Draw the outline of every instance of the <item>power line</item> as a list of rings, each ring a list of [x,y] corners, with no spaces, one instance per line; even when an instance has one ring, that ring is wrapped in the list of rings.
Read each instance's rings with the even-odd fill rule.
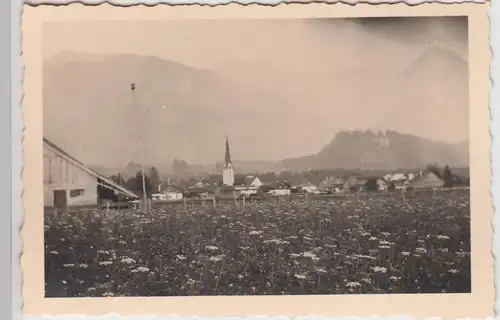
[[[142,130],[142,126],[140,125],[144,124],[141,122],[138,126],[137,134],[137,138],[139,145],[141,156],[141,173],[142,179],[143,199],[144,203],[143,208],[143,213],[147,213],[148,212],[146,188],[145,176],[144,159],[144,148],[142,138],[140,134],[141,130]],[[135,93],[136,85],[135,83],[132,83],[130,89],[131,89],[134,108],[140,111],[137,104],[137,101]]]

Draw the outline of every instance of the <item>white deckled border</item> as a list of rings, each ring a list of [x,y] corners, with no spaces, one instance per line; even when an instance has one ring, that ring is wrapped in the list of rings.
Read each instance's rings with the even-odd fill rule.
[[[238,317],[216,317],[212,318],[191,316],[187,317],[183,317],[175,315],[166,316],[144,315],[136,315],[122,316],[116,313],[106,314],[108,315],[94,316],[93,317],[82,315],[69,315],[57,316],[45,315],[41,317],[25,316],[23,320],[293,320],[370,320],[416,320],[413,317],[401,315],[400,316],[382,317],[373,316],[368,318],[362,318],[353,316],[349,317],[330,317],[310,315],[311,316],[304,316],[293,318],[282,316],[276,317],[272,317],[257,315],[253,315]],[[427,318],[424,320],[439,320],[441,318],[433,317],[431,318]],[[487,320],[496,320],[493,318],[488,318]]]
[[[105,3],[118,6],[145,5],[150,6],[159,4],[182,5],[196,4],[203,5],[220,5],[234,3],[245,5],[250,4],[277,5],[281,3],[305,3],[309,1],[292,0],[286,1],[273,0],[265,1],[249,1],[245,0],[235,1],[227,1],[207,0],[203,1],[185,0],[156,1],[152,0],[135,1],[133,0],[109,1],[89,0],[85,1],[71,0],[57,0],[47,1],[25,0],[24,3],[30,5],[66,5],[72,3],[79,3],[91,5],[96,5]],[[495,85],[495,79],[499,79],[500,65],[493,53],[490,72],[493,85],[490,98],[491,122],[490,129],[492,137],[492,188],[494,208],[500,207],[500,197],[496,197],[496,188],[500,183],[497,178],[500,167],[500,156],[500,152],[497,133],[500,137],[500,122],[498,114],[500,103],[500,94]],[[47,315],[40,317],[27,316],[22,318],[28,320],[48,320],[52,319],[69,320],[95,320],[99,319],[122,320],[225,320],[290,320],[291,318],[283,316],[279,317],[253,316],[208,318],[202,317],[180,317],[175,315],[167,316],[144,315],[130,316],[125,317],[115,313],[111,314],[93,317],[82,315],[51,316]],[[339,0],[335,1],[322,1],[326,3],[341,3],[353,5],[358,3],[383,4],[405,3],[409,5],[415,5],[435,2],[448,4],[465,3],[484,3],[490,0],[442,0],[438,1],[432,0]],[[491,23],[490,31],[492,52],[500,51],[500,22],[500,4],[495,3],[500,0],[494,0],[492,4],[490,13]],[[323,317],[311,315],[295,318],[297,320],[379,320],[383,319],[400,320],[409,320],[414,318],[409,316],[379,317],[362,318],[358,317]],[[500,237],[495,231],[500,222],[499,216],[495,211],[493,219],[493,241],[492,252],[496,259],[495,252],[500,252]],[[495,287],[500,287],[500,267],[495,263]],[[22,93],[22,87],[19,82],[13,90],[13,100],[19,102],[18,98],[15,93]],[[500,294],[496,294],[496,319],[500,319]],[[13,132],[13,140],[21,141],[22,137],[17,132]],[[13,67],[20,75],[16,78],[13,74],[13,79],[22,79],[22,69]],[[15,247],[19,248],[17,255],[22,253],[22,248],[19,244]],[[427,318],[431,320],[440,318]],[[13,251],[13,257],[17,254]],[[18,61],[19,57],[12,62]],[[15,202],[13,208],[17,207]],[[12,234],[15,239],[16,234]],[[494,318],[486,318],[493,320]]]
[[[217,5],[223,5],[232,3],[246,5],[250,4],[277,5],[284,3],[309,3],[313,2],[333,4],[338,3],[353,5],[364,3],[373,4],[389,4],[404,3],[411,6],[426,3],[459,4],[457,3],[484,3],[491,0],[336,0],[318,1],[296,0],[269,0],[261,1],[241,0],[237,1],[227,0],[202,0],[198,1],[194,0],[170,0],[166,1],[158,0],[144,0],[140,1],[132,0],[112,0],[108,1],[98,0],[87,0],[83,1],[79,0],[54,0],[50,1],[36,0],[25,0],[24,3],[35,6],[40,5],[65,5],[73,3],[80,3],[88,5],[110,4],[116,6],[125,6],[142,5],[151,6],[160,4],[179,5],[188,5],[192,4],[216,6]]]

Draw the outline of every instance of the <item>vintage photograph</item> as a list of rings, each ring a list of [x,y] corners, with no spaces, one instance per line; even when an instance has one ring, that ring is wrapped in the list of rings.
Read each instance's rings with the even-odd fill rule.
[[[471,293],[471,251],[469,137],[469,56],[468,18],[464,16],[444,17],[379,17],[355,18],[68,21],[43,24],[43,172],[45,297],[205,296]]]

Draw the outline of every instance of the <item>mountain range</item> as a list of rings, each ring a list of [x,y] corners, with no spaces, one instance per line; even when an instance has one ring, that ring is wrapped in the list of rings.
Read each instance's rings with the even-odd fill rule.
[[[275,94],[269,90],[239,84],[211,71],[192,68],[178,63],[153,57],[122,55],[83,58],[81,54],[64,52],[46,61],[44,72],[44,133],[87,163],[110,165],[124,164],[130,161],[141,162],[140,149],[137,138],[148,142],[143,146],[145,156],[153,163],[169,163],[176,157],[192,162],[209,163],[217,161],[223,153],[225,134],[230,135],[232,145],[241,158],[256,160],[256,155],[264,155],[268,159],[280,159],[289,152],[291,146],[298,145],[293,134],[289,140],[285,140],[278,133],[300,125],[302,119],[307,118],[307,110],[293,107],[293,101]],[[130,88],[131,83],[136,83],[135,106]],[[276,120],[281,118],[285,108],[287,120],[282,122]]]
[[[115,54],[111,55],[63,52],[45,60],[43,74],[44,135],[85,163],[102,168],[126,168],[128,164],[132,172],[140,162],[153,164],[162,172],[172,172],[173,159],[185,159],[192,171],[215,171],[224,154],[224,136],[229,135],[235,166],[247,171],[288,170],[337,167],[348,168],[413,168],[433,162],[461,165],[468,163],[468,143],[437,142],[413,132],[425,133],[437,140],[465,140],[468,132],[468,75],[467,62],[447,49],[432,44],[402,69],[378,82],[381,73],[365,73],[362,77],[343,73],[338,80],[330,73],[321,76],[330,81],[328,85],[316,86],[292,72],[261,63],[234,62],[216,66],[213,70],[193,68],[174,61],[130,54]],[[393,129],[383,133],[366,131],[386,127]],[[361,122],[361,130],[341,130],[342,126],[355,128]],[[136,83],[135,98],[130,89],[131,83]]]
[[[467,140],[457,144],[450,144],[428,140],[412,135],[399,133],[395,131],[388,131],[384,132],[367,130],[369,131],[343,131],[338,133],[329,144],[317,153],[303,157],[291,158],[278,161],[263,161],[257,162],[233,161],[233,165],[237,173],[252,173],[286,171],[299,172],[313,169],[378,170],[414,169],[423,168],[431,164],[441,166],[446,165],[463,168],[469,166],[469,145]],[[219,162],[207,165],[200,165],[185,163],[182,168],[174,163],[183,160],[175,160],[173,165],[157,167],[163,176],[174,174],[178,176],[190,177],[221,172],[223,163]],[[140,170],[140,164],[130,162],[126,167],[116,168],[94,167],[95,170],[107,175],[112,175],[119,172],[126,177],[132,176]]]
[[[347,131],[339,132],[332,141],[316,154],[308,156],[283,160],[283,166],[286,170],[297,171],[309,169],[331,169],[335,168],[352,169],[375,169],[380,170],[421,168],[433,163],[442,165],[446,164],[452,166],[465,166],[469,165],[468,152],[468,140],[457,144],[451,144],[424,139],[413,135],[399,133],[395,131],[378,132],[367,130],[369,131]]]

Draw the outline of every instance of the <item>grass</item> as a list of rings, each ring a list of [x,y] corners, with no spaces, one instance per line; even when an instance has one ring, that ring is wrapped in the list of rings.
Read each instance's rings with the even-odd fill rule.
[[[258,201],[237,205],[233,202],[220,202],[214,210],[212,203],[185,206],[181,203],[158,206],[147,217],[132,209],[106,210],[81,208],[60,216],[45,216],[45,264],[46,296],[168,296],[191,295],[260,295],[380,293],[446,293],[471,292],[470,259],[470,211],[468,190],[432,194],[424,193],[403,199],[395,197],[366,196],[360,199],[301,199]]]

